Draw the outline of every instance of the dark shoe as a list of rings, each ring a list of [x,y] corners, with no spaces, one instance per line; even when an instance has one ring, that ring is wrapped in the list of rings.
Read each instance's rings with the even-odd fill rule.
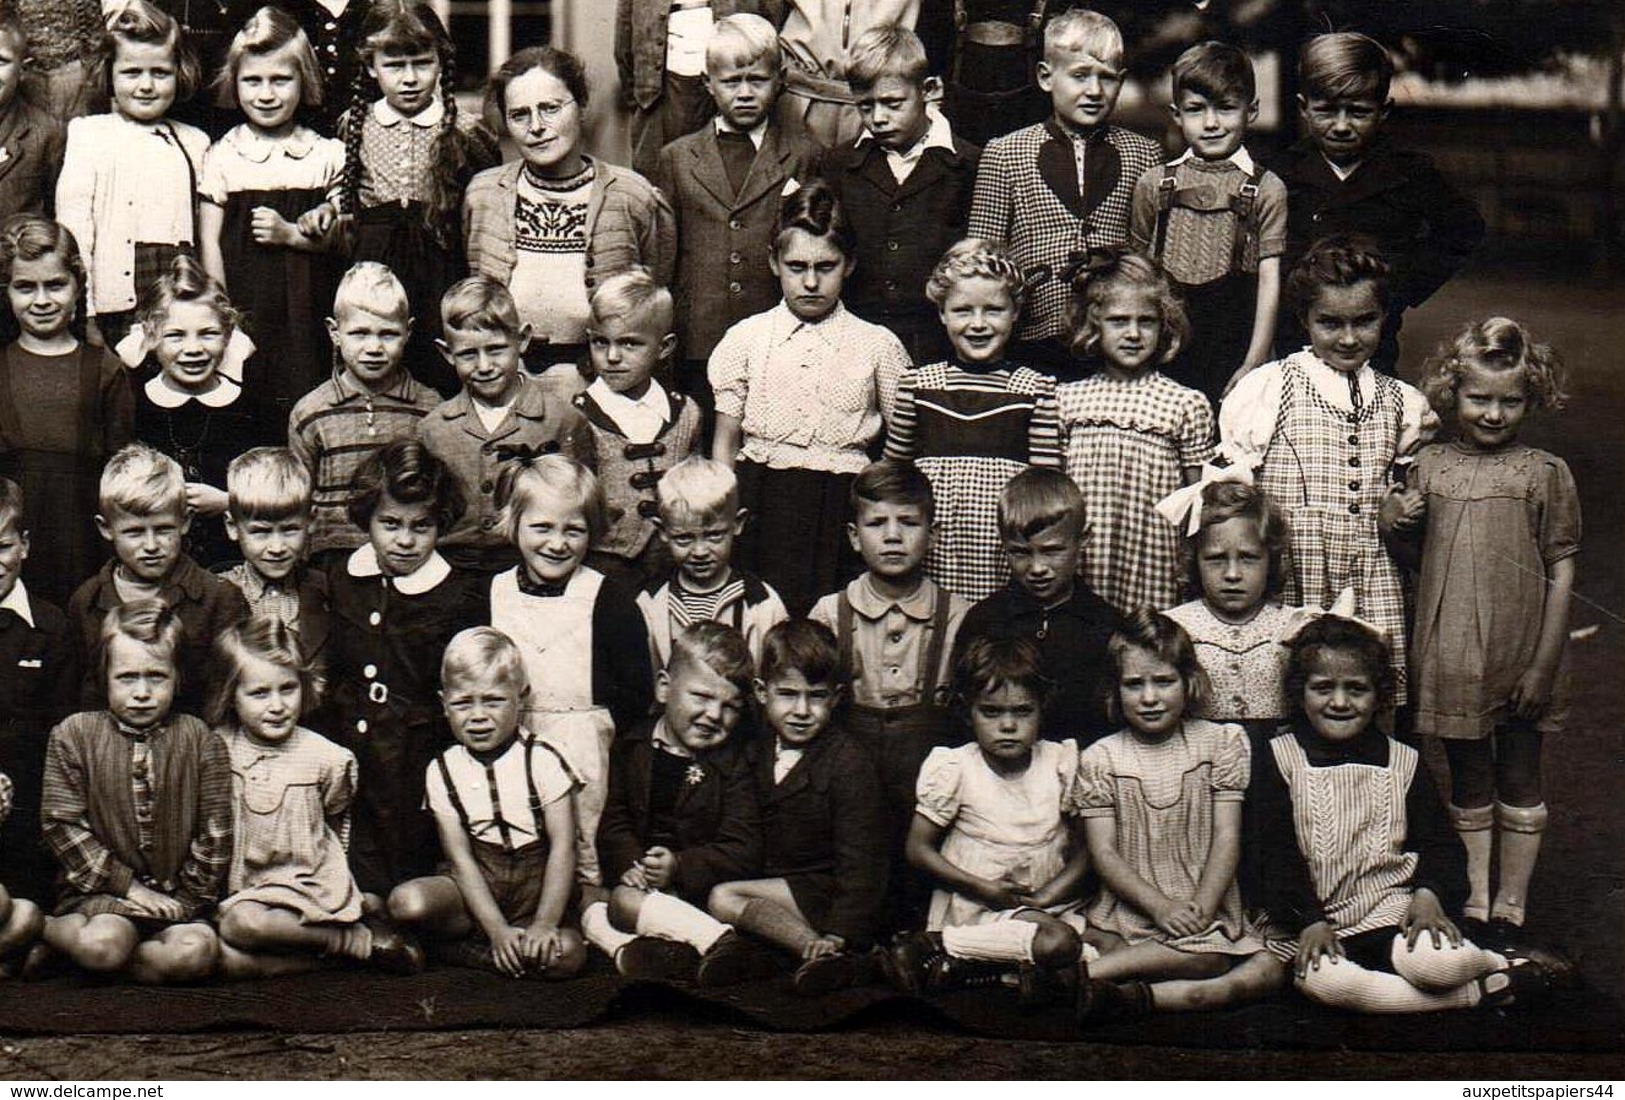
[[[1482,947],[1489,947],[1493,945],[1491,925],[1486,920],[1470,917],[1462,917],[1457,923],[1462,935],[1476,945]]]
[[[1524,938],[1522,926],[1504,918],[1492,918],[1485,927],[1485,939],[1481,941],[1475,938],[1474,942],[1489,946],[1495,950],[1521,942]]]
[[[920,996],[925,990],[927,974],[945,954],[939,933],[926,932],[904,932],[897,935],[883,963],[888,979],[902,992]]]
[[[1480,978],[1478,982],[1482,994],[1479,1007],[1493,1009],[1513,1007],[1522,1009],[1538,1005],[1549,999],[1556,986],[1551,973],[1541,963],[1531,960],[1524,960]],[[1504,976],[1507,980],[1496,989],[1490,989],[1487,984],[1498,975]]]
[[[482,939],[465,938],[456,940],[432,941],[426,947],[428,957],[437,964],[495,972],[499,972],[492,955],[490,943]]]
[[[638,936],[621,948],[614,959],[620,975],[631,979],[693,982],[700,959],[699,953],[690,945],[654,937]]]
[[[927,991],[938,992],[957,989],[998,986],[1004,984],[1005,975],[1011,973],[1011,967],[1005,963],[957,958],[943,952],[927,970],[925,984]]]
[[[369,965],[385,972],[405,976],[421,973],[426,966],[426,956],[423,948],[414,936],[384,921],[375,918],[368,921],[373,937],[372,948],[367,960]]]
[[[1146,982],[1115,983],[1094,979],[1080,980],[1075,1005],[1075,1017],[1079,1025],[1084,1026],[1142,1018],[1150,1013],[1153,1007],[1150,987]]]
[[[1035,964],[1022,964],[1018,972],[1018,986],[1020,1006],[1024,1011],[1037,1011],[1058,1003],[1072,1003],[1076,995],[1078,968],[1071,966],[1059,968],[1046,967]]]
[[[701,988],[716,988],[768,977],[778,972],[780,968],[779,960],[770,950],[745,936],[730,930],[721,937],[701,956],[696,974],[696,984]]]
[[[20,968],[19,976],[22,981],[34,981],[45,980],[66,970],[66,959],[47,944],[43,942],[36,942],[29,949]]]
[[[821,956],[803,962],[794,972],[792,985],[796,993],[805,996],[820,996],[840,990],[873,983],[879,975],[880,967],[877,948],[874,952],[849,953],[845,952]]]
[[[1570,989],[1579,985],[1579,975],[1576,967],[1568,957],[1557,950],[1541,946],[1520,936],[1496,949],[1514,968],[1530,964],[1538,964],[1545,972],[1553,989]]]

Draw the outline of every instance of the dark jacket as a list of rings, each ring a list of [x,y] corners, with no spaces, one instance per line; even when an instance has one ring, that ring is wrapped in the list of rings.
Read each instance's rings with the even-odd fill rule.
[[[857,239],[857,264],[845,287],[845,303],[859,316],[894,330],[934,333],[940,328],[937,311],[925,296],[926,280],[948,247],[965,236],[981,149],[955,136],[953,152],[940,148],[928,148],[906,180],[899,186],[890,170],[884,150],[872,140],[832,151],[826,160],[826,177],[838,194]],[[910,338],[898,332],[907,345]]]
[[[1043,671],[1055,682],[1054,692],[1044,710],[1040,737],[1053,740],[1076,739],[1081,749],[1111,731],[1105,717],[1104,694],[1110,681],[1110,665],[1105,645],[1121,621],[1111,606],[1087,588],[1080,576],[1069,601],[1048,611],[1013,581],[1004,589],[973,606],[963,621],[954,647],[955,666],[970,641],[979,637],[1032,639],[1040,648]]]
[[[664,89],[668,15],[672,6],[669,0],[619,0],[617,7],[614,52],[623,104],[630,108],[648,108],[660,99]],[[777,29],[784,20],[785,0],[711,0],[713,15],[717,20],[736,13],[763,14]]]
[[[727,745],[691,761],[699,781],[682,785],[674,807],[675,840],[670,846],[678,864],[672,888],[684,899],[703,908],[712,887],[723,882],[758,877],[761,863],[761,824],[753,780],[744,759],[737,750]],[[651,831],[651,771],[653,754],[659,752],[652,740],[654,720],[642,723],[612,745],[606,803],[598,826],[597,845],[604,882],[612,886],[648,850]]]
[[[768,266],[774,228],[783,192],[792,180],[803,185],[818,173],[818,149],[807,139],[769,122],[741,189],[735,196],[724,165],[715,124],[710,124],[661,148],[653,180],[670,201],[677,223],[677,257],[674,293],[678,331],[683,339],[682,355],[689,359],[707,358],[726,329],[741,319],[771,308],[783,297],[779,283]]]
[[[1284,181],[1288,194],[1288,242],[1282,270],[1288,273],[1315,241],[1337,233],[1359,233],[1374,236],[1393,269],[1392,296],[1398,310],[1415,307],[1425,301],[1462,268],[1485,234],[1485,224],[1475,204],[1448,182],[1425,153],[1399,149],[1380,137],[1350,179],[1340,181],[1311,139],[1299,142],[1278,154],[1268,166]]]
[[[764,877],[788,877],[799,902],[805,893],[816,895],[815,912],[805,913],[821,933],[834,933],[857,947],[872,943],[886,896],[888,857],[884,799],[878,773],[870,755],[857,740],[837,726],[817,736],[781,783],[774,783],[774,737],[754,739],[745,749],[760,803]]]
[[[16,97],[10,111],[0,119],[0,188],[0,221],[20,212],[48,216],[53,213],[56,181],[62,165],[65,146],[65,126],[47,112]]]

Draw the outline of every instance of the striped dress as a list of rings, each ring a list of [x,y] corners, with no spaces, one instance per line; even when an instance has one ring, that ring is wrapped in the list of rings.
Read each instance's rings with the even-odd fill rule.
[[[1146,604],[1161,611],[1177,602],[1181,575],[1178,531],[1155,511],[1155,504],[1181,486],[1183,469],[1200,465],[1212,458],[1213,415],[1206,397],[1152,369],[1129,379],[1117,379],[1103,371],[1057,389],[1067,474],[1077,483],[1085,499],[1088,530],[1084,575],[1089,588],[1124,615]]]
[[[913,461],[932,483],[938,534],[926,560],[926,573],[941,587],[974,603],[1002,588],[1009,576],[997,525],[997,500],[1008,479],[1031,465],[1061,467],[1054,379],[1029,368],[1004,364],[974,372],[957,363],[941,362],[906,372],[898,384],[896,404],[885,449],[887,459]]]

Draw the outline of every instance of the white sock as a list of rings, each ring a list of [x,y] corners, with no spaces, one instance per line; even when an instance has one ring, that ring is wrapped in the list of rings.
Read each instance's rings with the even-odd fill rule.
[[[944,946],[949,955],[960,959],[1033,963],[1033,942],[1038,926],[1029,920],[1006,920],[991,923],[944,928],[941,933]]]
[[[608,905],[602,901],[586,907],[582,912],[580,926],[584,938],[614,960],[619,950],[636,937],[613,927],[608,914]]]
[[[1298,988],[1313,1000],[1335,1007],[1372,1014],[1405,1014],[1437,1011],[1475,1006],[1482,996],[1476,981],[1442,992],[1429,992],[1419,989],[1400,976],[1366,969],[1346,958],[1333,961],[1322,957],[1318,969],[1311,968],[1305,976],[1297,981]]]
[[[638,935],[652,936],[689,944],[703,954],[719,939],[731,930],[730,926],[716,920],[708,914],[673,895],[652,891],[643,899],[636,922]]]
[[[1459,948],[1446,943],[1440,948],[1433,947],[1431,937],[1425,933],[1418,937],[1415,947],[1407,950],[1404,935],[1396,935],[1391,951],[1391,959],[1396,972],[1409,983],[1422,990],[1435,992],[1455,989],[1506,965],[1505,958],[1464,940]]]

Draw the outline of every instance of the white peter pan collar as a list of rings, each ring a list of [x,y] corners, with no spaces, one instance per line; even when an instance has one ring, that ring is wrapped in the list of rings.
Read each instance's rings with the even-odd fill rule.
[[[176,409],[194,401],[208,408],[223,408],[234,404],[241,392],[241,385],[217,370],[216,375],[220,383],[210,390],[202,393],[192,393],[173,388],[164,374],[160,373],[148,380],[143,389],[147,399],[160,408]]]
[[[375,102],[372,109],[373,119],[383,126],[392,127],[404,121],[422,128],[438,127],[444,118],[445,110],[444,103],[437,95],[426,108],[415,115],[405,116],[391,106],[385,98]]]
[[[437,550],[431,552],[425,563],[412,573],[404,576],[390,578],[396,590],[405,595],[419,595],[432,590],[445,580],[451,573],[450,565]],[[384,575],[375,549],[369,542],[354,551],[347,561],[346,570],[351,577],[366,578]]]
[[[248,125],[240,125],[229,132],[223,140],[235,151],[239,158],[247,162],[261,164],[269,162],[273,156],[282,156],[296,160],[304,159],[317,145],[319,138],[315,132],[303,126],[297,126],[283,139],[269,139],[256,134]]]

